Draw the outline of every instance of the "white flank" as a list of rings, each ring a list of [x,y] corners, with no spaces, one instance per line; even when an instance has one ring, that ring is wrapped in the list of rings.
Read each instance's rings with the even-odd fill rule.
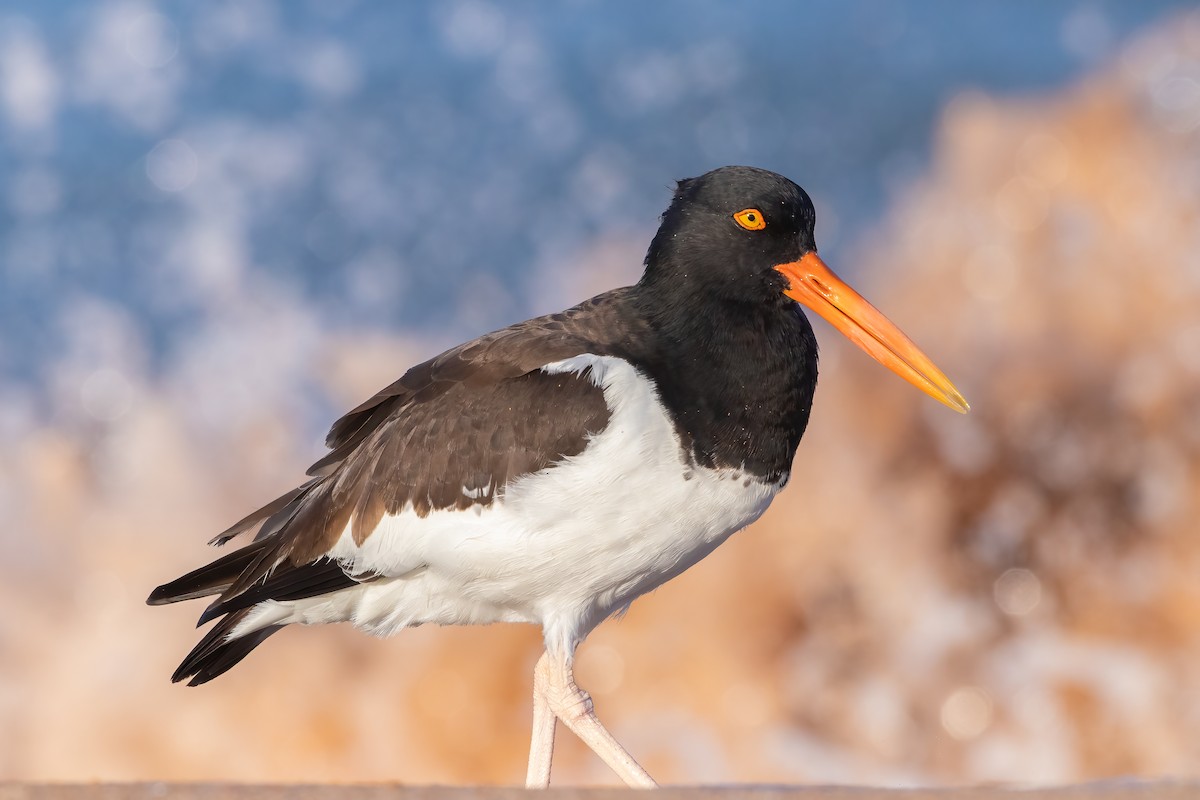
[[[580,372],[591,366],[591,379],[602,388],[611,414],[608,426],[577,456],[514,482],[487,507],[433,512],[422,518],[409,509],[384,518],[361,546],[355,545],[349,527],[330,553],[353,572],[383,575],[380,579],[328,595],[299,601],[261,603],[232,634],[236,637],[270,624],[348,622],[382,636],[418,624],[479,624],[506,621],[542,624],[547,646],[567,653],[602,620],[699,561],[732,534],[762,515],[783,483],[765,484],[734,469],[712,470],[687,466],[676,432],[652,384],[624,360],[587,354],[543,366],[547,373]]]

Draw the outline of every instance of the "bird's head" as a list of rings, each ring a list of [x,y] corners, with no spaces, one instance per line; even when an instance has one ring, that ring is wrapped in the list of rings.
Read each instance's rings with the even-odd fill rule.
[[[818,257],[814,233],[815,211],[811,199],[801,187],[779,174],[756,168],[730,165],[680,182],[648,251],[642,285],[687,295],[698,291],[731,302],[790,306],[793,300],[812,309],[874,358],[934,398],[962,413],[970,406],[950,381],[904,333],[841,279]]]

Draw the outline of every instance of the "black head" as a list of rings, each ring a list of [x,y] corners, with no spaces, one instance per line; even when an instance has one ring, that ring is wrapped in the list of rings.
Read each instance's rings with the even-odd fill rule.
[[[782,263],[793,262],[816,249],[814,236],[815,212],[811,199],[801,187],[781,175],[754,167],[726,166],[694,178],[681,180],[647,253],[643,285],[670,283],[676,292],[685,285],[725,299],[760,302],[768,298],[785,303],[780,290],[787,282],[773,267]]]
[[[724,316],[725,321],[777,320],[786,314],[795,321],[795,301],[815,311],[880,362],[943,403],[964,412],[969,406],[943,373],[897,327],[842,280],[818,257],[814,236],[815,212],[810,197],[797,185],[783,176],[761,169],[731,166],[680,182],[649,249],[638,295],[649,314],[676,324],[697,317],[701,327],[720,307],[738,311]]]

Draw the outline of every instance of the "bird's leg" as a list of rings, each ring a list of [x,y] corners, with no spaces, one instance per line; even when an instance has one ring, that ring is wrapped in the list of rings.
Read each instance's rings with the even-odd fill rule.
[[[533,698],[533,721],[530,753],[527,773],[526,788],[532,789],[545,788],[549,786],[557,718],[547,699],[547,676],[546,663],[549,657],[548,652],[544,652],[537,663],[534,673]]]
[[[574,683],[571,655],[552,654],[548,650],[541,658],[535,668],[535,709],[534,730],[527,786],[548,786],[553,743],[554,718],[559,719],[586,744],[629,786],[641,788],[653,788],[657,785],[650,776],[615,739],[596,717],[590,696]],[[549,723],[544,718],[547,710],[551,716]],[[540,712],[539,705],[545,706]]]

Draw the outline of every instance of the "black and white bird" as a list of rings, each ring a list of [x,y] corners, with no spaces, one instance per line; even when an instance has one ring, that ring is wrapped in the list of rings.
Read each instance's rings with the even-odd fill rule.
[[[380,636],[421,624],[455,625],[518,622],[541,625],[546,646],[534,672],[533,731],[527,786],[548,786],[556,720],[561,720],[631,786],[656,784],[600,723],[571,673],[576,648],[595,626],[690,567],[762,514],[788,480],[792,459],[808,421],[817,379],[817,342],[798,302],[817,312],[872,356],[944,404],[965,413],[968,404],[941,371],[898,329],[832,272],[816,254],[814,204],[798,185],[775,173],[750,167],[725,167],[679,183],[646,256],[644,274],[636,285],[605,292],[568,310],[513,325],[453,348],[415,367],[334,423],[325,443],[331,450],[308,470],[309,480],[245,518],[212,540],[219,545],[258,527],[252,542],[154,591],[147,602],[159,604],[215,595],[200,621],[218,620],[175,671],[172,680],[203,684],[230,669],[267,638],[287,625],[345,622]]]

